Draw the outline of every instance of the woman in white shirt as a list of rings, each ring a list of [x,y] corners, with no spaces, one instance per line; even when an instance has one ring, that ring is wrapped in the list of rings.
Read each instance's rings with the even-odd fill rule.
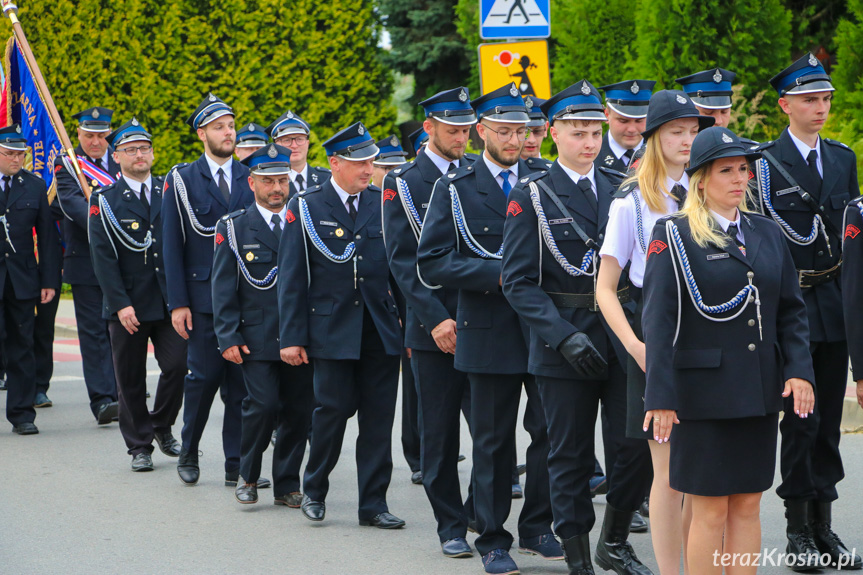
[[[649,103],[646,123],[644,152],[628,179],[623,182],[611,206],[604,242],[600,251],[601,261],[597,280],[596,297],[603,316],[629,354],[627,362],[627,438],[649,439],[654,475],[650,496],[651,532],[655,556],[662,575],[679,572],[680,556],[684,538],[684,523],[681,511],[683,495],[669,487],[669,445],[655,437],[651,428],[644,430],[645,350],[641,328],[641,291],[651,231],[658,219],[677,211],[685,199],[689,180],[684,170],[689,161],[692,143],[699,130],[714,124],[713,118],[701,116],[689,97],[677,90],[663,90],[654,94]],[[618,283],[627,264],[631,292],[636,306],[634,313],[627,313],[617,298]]]

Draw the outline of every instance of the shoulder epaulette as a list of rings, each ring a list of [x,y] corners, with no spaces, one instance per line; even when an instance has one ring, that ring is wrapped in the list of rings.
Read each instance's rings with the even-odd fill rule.
[[[472,163],[476,162],[480,159],[480,155],[479,154],[471,153],[464,153],[463,158]]]
[[[393,175],[401,177],[404,174],[411,169],[416,166],[415,160],[411,160],[411,161],[404,164],[390,171]]]
[[[247,209],[243,208],[227,214],[223,216],[220,218],[222,221],[226,221],[230,219],[232,219],[245,213]]]
[[[441,180],[446,181],[452,181],[456,180],[473,173],[474,171],[474,167],[471,163],[470,165],[463,165],[448,173],[441,177]]]
[[[657,219],[656,225],[665,225],[665,223],[669,221],[678,219],[684,216],[677,214],[669,214]]]
[[[625,198],[631,193],[638,187],[636,182],[632,182],[618,188],[613,194],[613,198]]]
[[[747,148],[751,150],[759,146],[760,144],[759,142],[746,138],[740,137],[739,139],[742,144]]]
[[[831,139],[827,138],[823,138],[824,142],[834,146],[840,147],[849,150],[851,150],[851,148],[845,144],[841,142]]]
[[[369,191],[375,192],[377,193],[381,193],[381,188],[378,187],[372,184],[370,184],[367,189]]]
[[[535,169],[537,168],[546,170],[550,169],[553,163],[552,161],[542,158],[536,158],[532,157],[525,160],[525,161],[528,166]]]
[[[96,194],[104,193],[110,191],[114,189],[116,185],[116,182],[114,182],[102,187],[92,190],[91,195]]]
[[[758,144],[753,148],[751,149],[754,151],[758,151],[763,150],[771,146],[773,146],[776,142],[776,140],[770,140],[772,141],[763,142],[759,144]]]
[[[310,194],[320,191],[322,188],[320,184],[305,188],[307,189],[303,191],[298,193],[297,196],[299,197],[303,197]]]
[[[772,218],[768,215],[763,214],[759,212],[751,211],[749,211],[741,214],[742,217],[758,217],[767,219],[772,221]]]
[[[624,173],[604,166],[598,166],[597,169],[606,175],[612,178],[619,179],[621,180],[627,176]]]
[[[310,166],[310,168],[316,171],[325,173],[329,174],[332,172],[328,168],[315,166]]]
[[[522,186],[528,184],[529,182],[537,180],[547,175],[548,171],[535,171],[528,174],[523,175],[518,179],[517,186]]]

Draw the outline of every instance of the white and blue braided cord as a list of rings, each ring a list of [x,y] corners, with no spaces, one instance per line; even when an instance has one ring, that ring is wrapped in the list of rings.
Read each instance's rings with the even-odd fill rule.
[[[278,271],[278,266],[274,266],[263,279],[257,279],[253,277],[247,268],[246,264],[239,252],[234,231],[234,225],[232,220],[228,219],[226,223],[227,232],[229,245],[237,260],[238,264],[238,268],[243,276],[250,285],[260,290],[267,290],[271,288],[275,285]]]
[[[203,237],[213,236],[215,232],[216,226],[208,227],[202,225],[198,220],[189,202],[188,195],[184,180],[180,176],[176,166],[172,169],[175,189],[175,198],[177,202],[177,207],[179,211],[185,211],[194,231]],[[185,236],[184,228],[183,232]]]
[[[98,201],[102,214],[106,216],[114,234],[117,238],[127,249],[137,252],[145,252],[152,244],[152,235],[151,230],[148,230],[143,242],[138,242],[124,231],[115,216],[109,203],[103,194],[99,194]]]
[[[672,258],[673,263],[679,262],[684,274],[685,283],[696,310],[704,317],[715,322],[725,322],[736,318],[744,312],[750,301],[755,300],[760,333],[761,329],[760,294],[758,289],[753,283],[753,276],[749,275],[749,284],[743,288],[729,301],[718,305],[705,305],[693,274],[679,230],[672,220],[668,220],[666,224],[666,230],[670,241],[673,245],[676,258]],[[715,315],[729,312],[739,307],[741,308],[731,316],[721,318],[713,317]]]
[[[560,251],[552,234],[543,208],[541,202],[538,188],[536,184],[532,182],[529,184],[531,201],[537,216],[540,232],[546,246],[553,257],[568,274],[575,277],[584,276],[594,276],[596,272],[595,264],[595,248],[589,248],[583,257],[580,267],[576,267],[570,263]]]
[[[352,241],[347,245],[343,254],[338,255],[330,251],[315,229],[305,198],[300,197],[298,200],[301,222],[308,236],[312,243],[323,256],[335,263],[344,263],[352,257],[355,251],[355,243]]]
[[[14,246],[12,242],[11,237],[9,231],[9,226],[8,221],[6,215],[2,215],[0,218],[0,223],[2,226],[6,236],[6,241],[9,243],[10,247],[14,253],[18,253]]]
[[[766,159],[762,158],[757,161],[761,185],[760,191],[762,203],[769,213],[773,220],[779,224],[785,236],[798,245],[808,245],[814,242],[820,230],[829,246],[829,239],[827,238],[825,226],[820,215],[815,215],[811,231],[809,235],[805,237],[796,232],[785,220],[780,217],[773,206],[770,196],[770,176],[769,163]]]
[[[419,214],[412,199],[408,184],[401,177],[396,177],[396,183],[403,206],[408,214],[410,223],[415,235],[418,238],[421,232],[423,223],[422,219]]]
[[[641,197],[637,190],[633,190],[631,194],[633,198],[635,206],[636,225],[637,233],[638,245],[642,253],[646,253],[647,249],[646,241],[644,238],[643,219],[643,215],[641,207]]]
[[[467,247],[476,254],[485,259],[502,259],[503,243],[495,253],[488,252],[473,237],[464,219],[457,190],[453,184],[450,184],[449,189],[451,201],[453,217],[455,225]]]

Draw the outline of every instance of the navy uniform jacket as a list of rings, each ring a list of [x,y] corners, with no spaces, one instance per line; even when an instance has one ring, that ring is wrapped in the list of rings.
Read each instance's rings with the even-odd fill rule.
[[[388,269],[381,222],[381,191],[372,185],[360,193],[356,223],[352,220],[331,182],[327,181],[321,186],[311,187],[303,194],[290,200],[279,252],[278,300],[280,313],[280,347],[304,346],[310,357],[333,360],[359,360],[361,353],[364,308],[369,312],[388,355],[399,355],[403,346],[396,302],[390,290]],[[343,263],[335,263],[326,258],[303,230],[299,206],[299,199],[307,201],[312,225],[329,251],[340,256],[352,241],[356,245],[354,256]]]
[[[193,229],[184,206],[178,200],[173,175],[169,174],[166,180],[162,214],[164,243],[163,253],[166,272],[168,310],[173,310],[182,307],[190,307],[196,313],[212,313],[212,300],[210,280],[214,247],[214,232],[202,236]],[[232,160],[232,180],[229,206],[225,203],[217,182],[213,178],[204,154],[198,160],[177,170],[184,182],[188,195],[190,206],[199,222],[204,227],[214,227],[222,216],[250,205],[255,199],[248,182],[249,169],[236,160]]]
[[[254,279],[263,280],[278,263],[278,240],[255,206],[251,205],[247,209],[224,216],[217,225],[212,280],[214,327],[221,351],[234,346],[248,346],[250,355],[240,354],[245,359],[260,361],[280,361],[279,326],[279,311],[275,281],[270,289],[259,289],[251,285],[242,274],[236,256],[232,251],[227,230],[228,219],[232,222],[238,250],[249,273]]]
[[[594,162],[597,167],[603,167],[612,169],[616,171],[626,173],[629,167],[620,159],[615,155],[610,146],[609,141],[609,133],[607,132],[603,135],[602,144],[598,155]]]
[[[642,324],[645,336],[647,377],[645,409],[673,409],[680,419],[726,419],[761,416],[783,410],[782,393],[786,379],[801,378],[815,384],[809,345],[806,312],[791,254],[778,225],[763,217],[749,213],[741,218],[746,256],[732,242],[723,249],[711,245],[702,249],[690,238],[688,219],[671,216],[679,230],[697,286],[706,305],[719,305],[729,301],[748,283],[747,274],[753,272],[753,282],[760,292],[763,339],[759,337],[757,310],[754,300],[736,319],[717,323],[701,316],[692,301],[679,268],[677,276],[672,266],[673,249],[664,224],[670,217],[660,219],[654,229],[646,264]],[[739,311],[738,307],[714,317],[728,317]]]
[[[45,182],[33,173],[22,169],[12,177],[10,190],[7,197],[6,208],[8,239],[0,223],[0,239],[4,256],[0,261],[0,296],[1,298],[7,274],[13,285],[15,298],[21,300],[40,298],[41,289],[56,289],[56,275],[60,266],[59,254],[50,244],[56,241],[56,231],[47,198],[47,190]],[[37,233],[39,259],[37,264],[33,243],[33,227]]]
[[[308,176],[307,180],[304,184],[306,190],[317,185],[321,185],[327,181],[331,176],[331,171],[328,169],[320,167],[315,167],[307,164],[307,172]],[[293,182],[290,183],[290,193],[289,197],[293,197],[298,192]]]
[[[845,213],[843,232],[844,236],[843,247],[843,255],[844,259],[842,275],[842,290],[846,332],[853,375],[856,380],[863,379],[863,213],[860,208],[863,204],[863,198],[858,197],[847,205]]]
[[[141,202],[122,177],[115,183],[94,192],[90,199],[90,246],[92,262],[103,293],[103,304],[102,315],[104,319],[117,319],[117,311],[133,305],[138,321],[159,321],[168,317],[165,302],[166,288],[162,249],[162,224],[161,220],[163,177],[152,176],[152,185],[149,216]],[[136,242],[143,243],[148,232],[152,234],[153,243],[146,253],[133,251],[123,245],[99,201],[100,196],[107,202],[122,230]]]
[[[576,222],[589,237],[598,242],[602,241],[613,194],[620,180],[610,171],[594,170],[597,189],[597,211],[593,209],[585,195],[556,162],[547,173],[520,179],[518,187],[511,193],[504,232],[503,291],[512,306],[530,327],[530,347],[529,372],[537,375],[575,380],[576,375],[570,364],[557,350],[560,343],[575,332],[583,332],[589,337],[599,353],[608,361],[612,345],[619,345],[604,323],[600,314],[585,308],[557,308],[547,293],[593,294],[595,279],[591,276],[574,277],[568,274],[554,258],[540,237],[537,216],[530,198],[529,182],[541,180],[555,192]],[[545,192],[540,189],[540,200],[545,214],[550,223],[549,228],[560,251],[572,265],[579,267],[588,248]],[[622,347],[617,357],[625,357]]]
[[[418,241],[411,226],[396,179],[400,178],[407,184],[410,196],[421,220],[425,218],[434,184],[442,173],[427,155],[423,146],[414,160],[389,172],[383,180],[383,222],[389,266],[392,274],[406,300],[405,347],[427,351],[439,351],[438,347],[430,334],[435,327],[445,320],[455,318],[459,291],[451,288],[430,289],[421,282],[417,270],[417,253]]]
[[[527,373],[528,329],[505,299],[500,288],[501,260],[482,258],[467,247],[454,223],[449,185],[457,187],[465,222],[475,240],[488,252],[496,253],[502,244],[504,223],[508,200],[483,160],[479,159],[473,164],[461,167],[440,178],[434,186],[418,248],[418,266],[423,278],[428,282],[459,290],[456,319],[458,333],[454,366],[463,372],[514,374]],[[520,178],[530,173],[526,162],[519,160],[518,173]]]
[[[806,159],[799,152],[786,128],[778,140],[763,144],[758,148],[772,154],[783,166],[803,189],[809,192],[823,209],[836,228],[840,228],[845,207],[850,200],[859,195],[855,154],[843,144],[827,139],[821,138],[821,148],[823,171],[823,183],[819,190],[812,181]],[[843,341],[845,337],[840,286],[838,278],[828,283],[803,289],[803,295],[806,305],[812,342]],[[788,191],[791,185],[770,165],[770,197],[774,207],[781,217],[801,236],[809,236],[815,213],[807,206],[796,192]],[[841,239],[828,230],[832,256],[820,231],[814,242],[804,246],[787,241],[797,270],[826,270],[836,265],[841,255]],[[762,212],[768,214],[767,210],[763,207]]]
[[[524,161],[527,166],[531,172],[546,171],[550,169],[553,163],[553,161],[543,158],[532,157],[525,160]]]
[[[55,177],[58,203],[66,217],[63,222],[63,233],[65,245],[63,268],[63,279],[66,283],[81,285],[99,285],[91,262],[88,233],[89,205],[80,188],[77,177],[66,169],[59,157],[55,162]],[[109,147],[107,172],[115,179],[120,176],[120,168],[113,158],[113,149]],[[101,187],[94,180],[90,180],[90,194]],[[74,150],[77,156],[86,156],[80,145]]]

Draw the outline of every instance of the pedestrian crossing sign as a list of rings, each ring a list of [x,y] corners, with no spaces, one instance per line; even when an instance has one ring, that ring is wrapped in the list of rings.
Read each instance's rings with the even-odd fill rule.
[[[485,94],[514,82],[523,96],[533,96],[543,99],[551,98],[551,90],[547,41],[543,40],[534,41],[479,44],[480,82],[481,93]]]
[[[480,0],[480,38],[485,39],[546,38],[550,37],[550,0]]]

